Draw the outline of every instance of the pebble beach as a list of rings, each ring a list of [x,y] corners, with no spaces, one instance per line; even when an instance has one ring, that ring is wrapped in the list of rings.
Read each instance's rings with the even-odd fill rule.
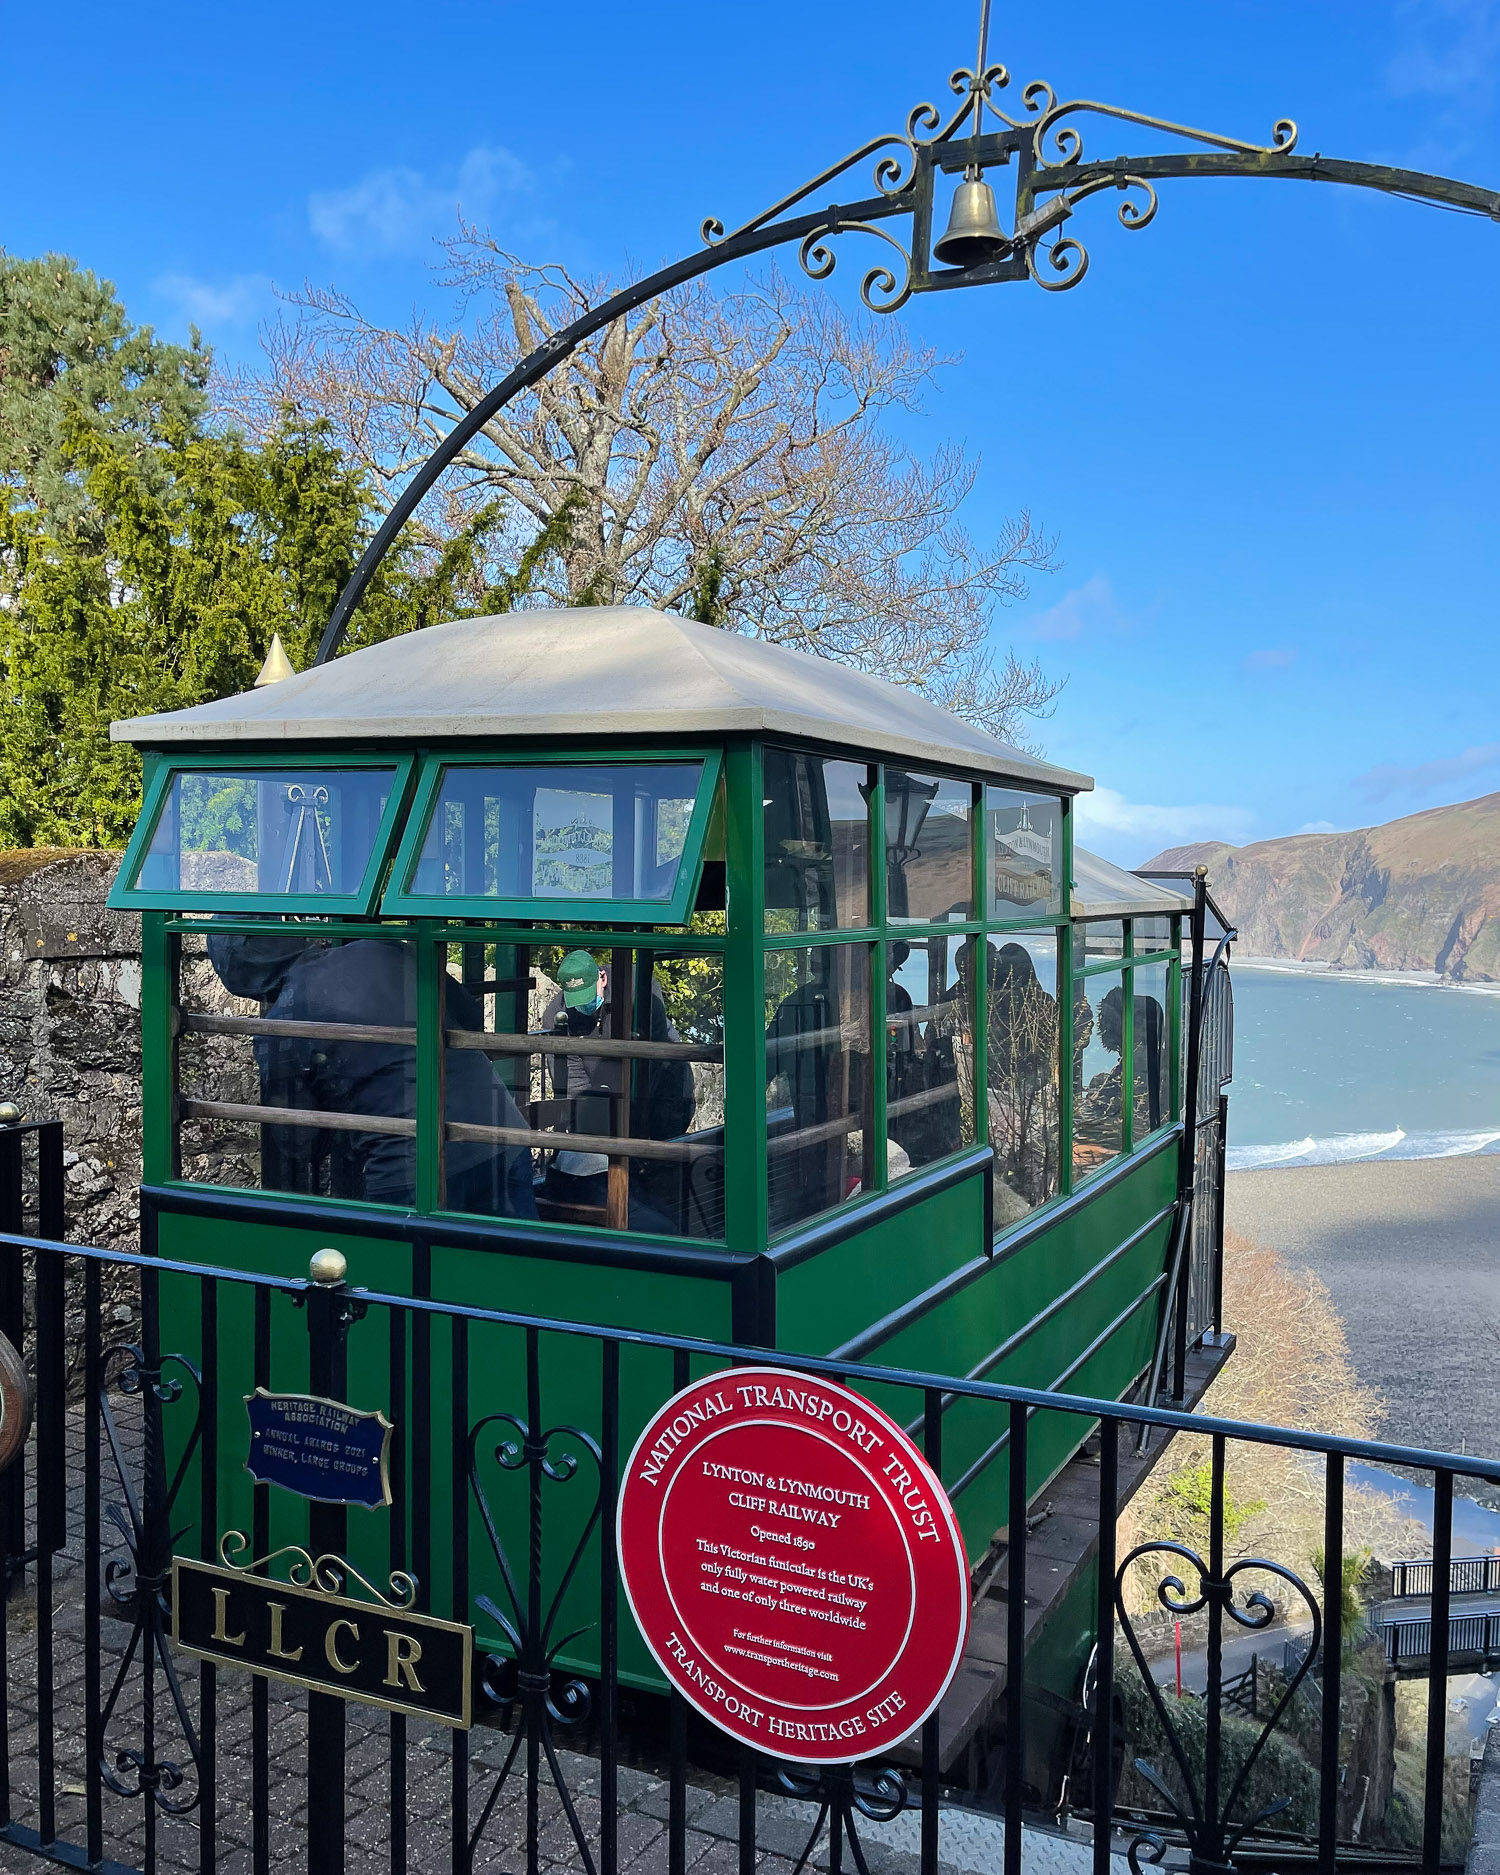
[[[1325,1284],[1343,1321],[1357,1373],[1386,1397],[1385,1439],[1451,1451],[1500,1458],[1500,1156],[1465,1156],[1250,1171],[1231,1174],[1226,1183],[1226,1226],[1277,1251],[1293,1266],[1312,1270]]]

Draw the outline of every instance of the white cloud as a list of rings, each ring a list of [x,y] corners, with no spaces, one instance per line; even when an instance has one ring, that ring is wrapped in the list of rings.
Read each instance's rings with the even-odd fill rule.
[[[1402,44],[1386,69],[1388,87],[1397,97],[1426,96],[1481,103],[1492,93],[1500,73],[1500,0],[1406,0],[1396,9],[1402,32]]]
[[[1412,765],[1381,764],[1355,779],[1354,785],[1366,800],[1376,803],[1393,795],[1418,795],[1469,783],[1475,776],[1500,768],[1500,743],[1472,746],[1455,756]]]
[[[1239,845],[1254,836],[1255,817],[1249,810],[1227,805],[1205,804],[1161,805],[1132,802],[1113,788],[1099,787],[1076,798],[1075,830],[1082,845],[1102,849],[1110,859],[1126,854],[1126,863],[1137,864],[1165,848],[1199,841],[1220,840]]]
[[[271,279],[261,274],[238,275],[221,284],[184,274],[169,274],[153,281],[153,291],[174,308],[182,319],[202,327],[212,336],[214,329],[252,324],[272,301],[274,290]]]
[[[1103,575],[1095,575],[1082,585],[1068,592],[1054,605],[1032,618],[1021,621],[1021,628],[1031,637],[1044,640],[1072,639],[1091,631],[1113,631],[1123,629],[1127,621],[1115,597],[1109,580]]]
[[[340,252],[389,255],[419,249],[449,224],[460,207],[466,215],[482,216],[504,199],[522,196],[533,186],[533,173],[514,155],[499,146],[477,146],[466,155],[452,183],[429,180],[423,173],[403,166],[375,170],[347,188],[314,192],[308,200],[309,223],[314,234],[329,247]]]
[[[1298,651],[1293,647],[1265,647],[1250,653],[1242,660],[1244,669],[1254,672],[1266,672],[1288,668],[1297,661]]]
[[[1342,831],[1331,822],[1326,820],[1318,820],[1305,823],[1296,830],[1299,835],[1308,834],[1327,834]]]

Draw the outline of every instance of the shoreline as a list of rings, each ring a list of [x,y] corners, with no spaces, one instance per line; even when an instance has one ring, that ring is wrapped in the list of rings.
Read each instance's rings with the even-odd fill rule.
[[[1434,971],[1420,970],[1401,970],[1376,966],[1341,967],[1324,961],[1250,955],[1235,952],[1231,960],[1231,970],[1246,969],[1265,973],[1317,978],[1328,981],[1355,982],[1392,987],[1444,989],[1467,994],[1500,995],[1500,981],[1460,981]]]
[[[1276,1251],[1293,1267],[1309,1269],[1325,1284],[1343,1321],[1356,1373],[1386,1399],[1383,1438],[1439,1450],[1500,1458],[1495,1377],[1500,1364],[1500,1153],[1233,1170],[1226,1179],[1225,1227]],[[1469,1491],[1492,1496],[1483,1485]]]
[[[1311,1170],[1343,1165],[1427,1163],[1500,1156],[1500,1123],[1490,1127],[1409,1132],[1399,1126],[1382,1132],[1354,1132],[1228,1149],[1225,1169],[1232,1176],[1275,1170]]]

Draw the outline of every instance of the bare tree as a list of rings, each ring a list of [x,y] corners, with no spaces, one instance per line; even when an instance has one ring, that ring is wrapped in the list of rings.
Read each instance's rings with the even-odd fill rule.
[[[551,528],[531,592],[565,604],[643,601],[880,673],[1015,741],[1026,718],[1046,715],[1059,687],[1036,665],[990,649],[994,610],[1027,594],[1029,573],[1054,569],[1054,543],[1024,510],[981,548],[957,519],[978,469],[956,446],[922,459],[902,448],[881,418],[911,408],[943,359],[913,344],[902,327],[848,317],[826,298],[796,294],[777,274],[725,293],[699,281],[612,324],[490,423],[417,516],[418,539],[432,551],[479,519],[494,566],[507,565]],[[522,262],[466,224],[446,247],[453,319],[380,326],[336,290],[305,288],[264,336],[266,370],[220,386],[223,407],[254,430],[267,427],[286,406],[326,419],[385,504],[436,442],[522,356],[609,293],[610,283]]]

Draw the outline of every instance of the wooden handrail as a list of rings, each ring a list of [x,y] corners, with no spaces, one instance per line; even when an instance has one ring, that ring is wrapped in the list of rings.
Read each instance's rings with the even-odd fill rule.
[[[518,1035],[448,1028],[444,1033],[446,1047],[503,1055],[557,1054],[652,1060],[681,1060],[720,1063],[724,1054],[721,1046],[567,1035],[544,1030]],[[276,1018],[179,1012],[180,1029],[187,1032],[320,1041],[364,1042],[413,1047],[418,1037],[415,1027],[344,1023],[325,1023]]]
[[[678,1060],[720,1063],[723,1058],[722,1046],[558,1034],[551,1031],[535,1031],[519,1035],[449,1028],[444,1035],[448,1047],[501,1055],[572,1055],[649,1060]]]
[[[684,1140],[663,1141],[515,1127],[502,1127],[450,1121],[445,1126],[446,1137],[456,1141],[486,1143],[549,1151],[568,1150],[599,1153],[613,1158],[681,1162],[723,1156],[722,1142],[697,1144]],[[187,1098],[182,1099],[179,1110],[186,1118],[215,1118],[247,1122],[414,1138],[416,1120],[393,1116],[367,1115]]]
[[[595,1153],[617,1160],[633,1159],[678,1162],[723,1156],[723,1143],[694,1144],[686,1140],[660,1140],[521,1128],[491,1126],[451,1121],[445,1125],[445,1136],[452,1140],[528,1147],[547,1151],[570,1150]]]
[[[415,1137],[416,1120],[384,1115],[360,1115],[334,1111],[308,1110],[201,1099],[186,1097],[180,1102],[180,1111],[185,1117],[230,1119],[252,1123],[297,1126],[315,1129],[382,1134],[401,1137]]]
[[[372,1042],[406,1046],[415,1046],[417,1033],[414,1027],[344,1023],[322,1023],[278,1018],[199,1014],[180,1011],[180,1026],[183,1031],[210,1034],[243,1035],[312,1040]]]

